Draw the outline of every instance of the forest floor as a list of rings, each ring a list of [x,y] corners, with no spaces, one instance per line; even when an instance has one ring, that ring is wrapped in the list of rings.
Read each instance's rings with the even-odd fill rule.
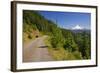
[[[48,46],[46,45],[44,40],[49,36],[44,35],[46,36],[39,37],[29,43],[24,45],[23,50],[23,62],[35,62],[48,61],[53,61],[53,59],[49,52],[48,51]]]

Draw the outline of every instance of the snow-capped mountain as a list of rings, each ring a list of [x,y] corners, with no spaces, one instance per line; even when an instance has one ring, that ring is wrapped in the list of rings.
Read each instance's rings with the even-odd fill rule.
[[[73,27],[72,30],[83,30],[85,28],[81,27],[83,26],[77,25]]]
[[[90,29],[86,29],[79,25],[74,26],[71,30],[73,33],[80,33],[85,32],[90,33]]]

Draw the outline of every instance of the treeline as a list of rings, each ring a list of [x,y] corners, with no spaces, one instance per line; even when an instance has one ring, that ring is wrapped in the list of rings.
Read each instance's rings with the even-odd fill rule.
[[[52,49],[57,50],[59,50],[61,48],[65,50],[67,54],[69,52],[74,58],[75,59],[90,59],[91,55],[90,54],[91,49],[89,48],[91,48],[90,45],[91,44],[90,41],[90,34],[85,32],[78,33],[74,33],[70,30],[64,29],[57,26],[57,24],[49,20],[48,20],[37,11],[25,10],[23,10],[23,25],[24,29],[23,27],[24,31],[22,32],[26,33],[27,31],[29,36],[30,35],[29,32],[31,33],[31,30],[37,30],[43,34],[43,35],[47,35],[50,36],[50,41],[49,41],[51,45]]]
[[[91,37],[90,39],[91,35],[89,31],[88,33],[88,29],[87,31],[84,31],[81,33],[74,34],[74,37],[75,41],[79,48],[79,50],[81,53],[83,58],[86,59],[90,59],[91,57]]]

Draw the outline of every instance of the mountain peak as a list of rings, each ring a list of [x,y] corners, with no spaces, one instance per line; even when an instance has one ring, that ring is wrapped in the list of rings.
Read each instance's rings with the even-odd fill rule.
[[[75,26],[71,29],[76,30],[82,30],[84,28],[79,25],[77,25]]]

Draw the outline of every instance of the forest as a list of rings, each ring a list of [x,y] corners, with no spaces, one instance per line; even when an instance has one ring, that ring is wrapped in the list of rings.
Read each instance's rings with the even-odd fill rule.
[[[30,40],[34,40],[36,37],[40,37],[46,35],[48,36],[46,40],[45,39],[45,43],[48,47],[48,50],[54,59],[55,60],[76,60],[91,59],[91,35],[90,30],[76,30],[78,31],[68,29],[62,28],[57,25],[58,24],[54,22],[45,18],[44,16],[39,13],[39,11],[25,10],[23,10],[23,42],[26,42]]]

